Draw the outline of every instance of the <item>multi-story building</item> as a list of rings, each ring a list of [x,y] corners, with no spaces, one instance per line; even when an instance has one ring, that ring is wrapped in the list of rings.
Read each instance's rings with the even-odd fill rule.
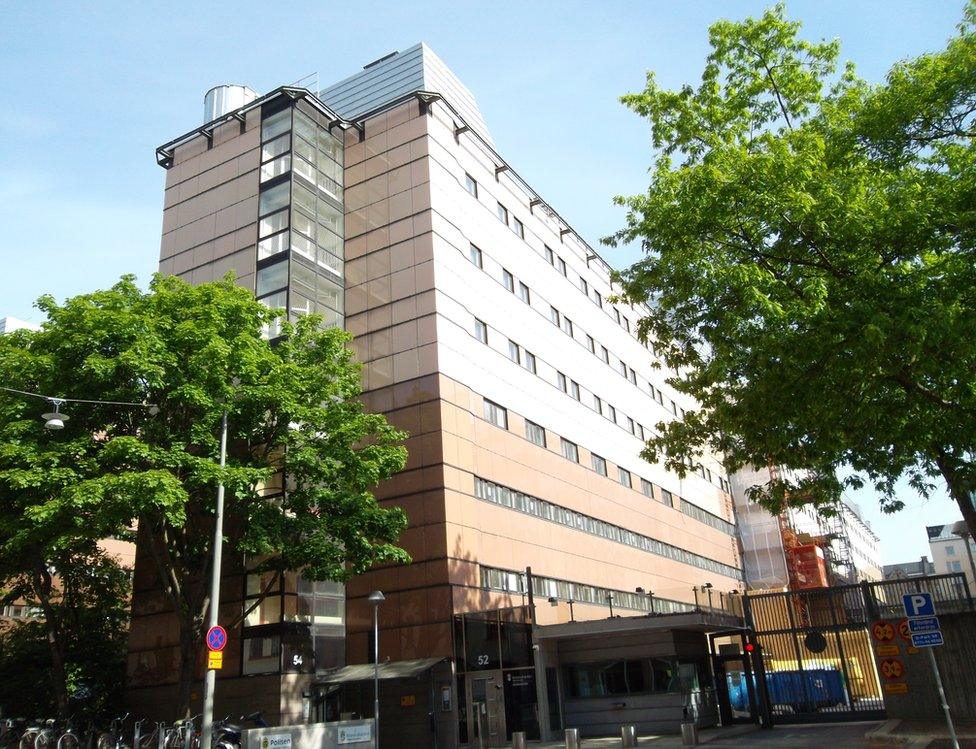
[[[738,471],[730,479],[736,506],[739,533],[742,541],[744,569],[748,587],[754,590],[778,589],[788,587],[816,587],[882,579],[879,540],[855,503],[843,496],[838,504],[835,514],[829,517],[821,516],[812,505],[789,507],[777,517],[747,498],[750,487],[764,485],[787,472],[780,468],[753,468]],[[797,475],[785,475],[795,481]]]
[[[926,528],[935,574],[957,573],[961,572],[965,574],[971,592],[976,592],[976,572],[973,568],[972,560],[976,554],[976,544],[968,534],[961,535],[955,523],[927,526]]]
[[[892,564],[883,566],[883,576],[885,580],[900,580],[927,576],[936,574],[935,565],[929,561],[928,557],[923,555],[918,561]]]
[[[318,93],[284,86],[260,97],[241,87],[217,92],[232,105],[209,113],[207,123],[157,149],[166,177],[160,269],[200,284],[231,271],[266,304],[297,316],[315,310],[355,335],[353,346],[363,365],[364,402],[410,434],[408,467],[376,490],[379,502],[404,508],[411,522],[401,541],[414,563],[372,571],[343,587],[291,578],[231,632],[231,646],[217,685],[218,713],[261,706],[274,721],[302,720],[302,695],[322,695],[325,715],[372,712],[370,701],[336,689],[359,673],[334,667],[368,662],[372,643],[371,590],[381,589],[379,658],[396,662],[446,659],[456,677],[440,687],[435,715],[450,718],[441,746],[472,742],[482,729],[498,744],[522,728],[531,736],[574,724],[592,733],[617,730],[620,720],[676,727],[690,694],[708,685],[704,631],[731,623],[717,611],[742,584],[730,489],[719,460],[706,458],[683,479],[638,456],[655,423],[675,417],[695,404],[665,383],[669,373],[635,334],[641,311],[615,301],[609,266],[497,151],[473,96],[428,48],[419,45],[370,63],[359,73]],[[174,635],[150,574],[138,561],[130,662],[133,704],[150,706],[172,692]],[[230,621],[262,587],[243,560],[229,560],[222,603]],[[630,705],[605,726],[600,716],[624,695]],[[410,694],[390,708],[402,718],[415,703]],[[488,724],[478,723],[478,703],[487,703]]]
[[[0,334],[9,333],[19,329],[37,330],[40,328],[35,324],[21,320],[10,316],[0,317]]]

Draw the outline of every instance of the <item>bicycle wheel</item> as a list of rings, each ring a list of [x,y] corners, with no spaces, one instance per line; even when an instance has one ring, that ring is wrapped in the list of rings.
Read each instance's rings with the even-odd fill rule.
[[[80,739],[74,732],[66,732],[57,740],[57,749],[80,749]]]
[[[35,730],[27,730],[22,735],[18,743],[18,749],[33,749],[37,731]]]
[[[38,732],[34,740],[34,749],[55,749],[57,739],[52,729],[47,728]]]

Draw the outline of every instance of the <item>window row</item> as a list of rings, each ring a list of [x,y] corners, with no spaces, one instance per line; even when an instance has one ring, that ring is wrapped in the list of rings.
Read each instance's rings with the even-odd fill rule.
[[[542,598],[553,598],[569,602],[606,606],[611,599],[616,608],[655,613],[680,613],[694,611],[694,606],[689,603],[626,591],[609,589],[532,574],[532,595]],[[481,586],[486,589],[515,594],[527,594],[528,590],[524,573],[496,568],[480,566]]]
[[[734,567],[630,530],[523,493],[475,476],[475,497],[535,517],[612,541],[737,580],[742,580],[741,571]]]
[[[524,224],[512,215],[506,206],[496,200],[496,214],[500,221],[510,228],[521,239],[525,240]],[[604,309],[604,296],[593,286],[591,295],[591,287],[589,283],[582,275],[578,275],[578,288],[586,297],[600,308]],[[555,268],[562,275],[568,279],[568,271],[566,262],[547,245],[543,243],[543,252],[548,263]],[[616,322],[620,326],[629,334],[636,335],[636,326],[632,329],[630,319],[621,313],[617,307],[612,307],[613,312],[612,316]],[[465,188],[474,198],[479,199],[479,191],[478,184],[472,174],[465,172]],[[653,352],[653,347],[648,343],[642,343],[648,350]]]
[[[623,428],[643,442],[647,440],[648,432],[643,425],[624,413],[618,420],[617,408],[593,393],[592,407],[596,412]],[[636,387],[641,388],[636,371],[622,360],[614,357],[615,364],[611,364],[611,356],[606,346],[599,345],[591,335],[582,332],[587,349]],[[500,283],[511,293],[516,294],[526,304],[532,305],[532,292],[525,283],[520,281],[506,268],[500,266],[501,274]],[[536,356],[527,351],[523,356],[516,342],[508,339],[507,355],[514,362],[537,374]],[[556,307],[549,305],[549,321],[579,343],[576,335],[577,329],[572,319],[561,313]],[[666,399],[661,389],[646,381],[646,389],[652,399],[675,416],[684,416],[685,412],[670,398]],[[726,493],[730,492],[730,486],[725,478],[700,465],[688,464],[692,470],[710,483],[716,484]],[[557,387],[581,402],[581,393],[577,381],[567,381],[565,375],[557,371]],[[469,246],[468,260],[480,270],[484,270],[484,252],[472,242]],[[474,327],[475,338],[488,345],[488,325],[483,321],[475,318]],[[469,182],[475,186],[473,194],[477,194],[477,183],[471,178]]]
[[[592,394],[592,409],[643,442],[650,433],[644,426],[626,414],[618,414],[616,407],[606,402],[596,394]],[[507,355],[509,359],[534,375],[538,375],[538,365],[536,356],[513,340],[507,339]],[[555,371],[557,389],[582,403],[582,393],[579,383],[570,379],[562,372]],[[711,483],[717,483],[726,492],[730,492],[730,487],[725,479],[700,465],[688,460],[689,469]],[[482,343],[488,345],[488,326],[484,321],[474,318],[474,336]],[[632,487],[629,475],[620,474],[619,481],[627,486]],[[566,457],[578,462],[578,458],[574,458],[564,452]],[[715,519],[723,523],[727,522],[717,517]]]
[[[640,491],[645,496],[677,510],[690,517],[730,536],[735,536],[735,526],[724,519],[680,497],[675,497],[672,493],[640,476]],[[483,399],[483,411],[485,420],[507,431],[509,425],[507,409],[491,400]],[[526,439],[541,447],[548,447],[545,428],[526,419]],[[580,464],[579,445],[560,436],[560,453],[567,459],[575,463]],[[591,451],[591,466],[593,471],[602,476],[609,478],[607,460]],[[618,464],[615,480],[623,486],[630,489],[636,489],[632,473]]]

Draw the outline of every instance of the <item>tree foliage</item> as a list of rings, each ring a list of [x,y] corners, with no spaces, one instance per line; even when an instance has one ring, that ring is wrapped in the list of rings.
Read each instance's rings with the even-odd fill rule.
[[[6,567],[3,600],[20,601],[44,612],[42,617],[11,624],[0,631],[0,714],[10,717],[21,716],[35,718],[59,713],[74,715],[78,721],[111,719],[122,704],[128,627],[129,572],[93,544],[81,542],[50,554],[49,567],[55,574],[48,578]],[[4,562],[19,558],[22,568],[30,564],[22,557],[13,557],[4,549]],[[61,662],[61,677],[55,661],[58,657]],[[0,522],[6,523],[9,516],[5,511]],[[52,644],[60,650],[55,655]]]
[[[754,20],[716,22],[710,29],[711,48],[699,86],[664,91],[649,73],[645,91],[623,97],[624,103],[650,122],[654,156],[648,193],[616,200],[628,209],[626,227],[608,242],[640,242],[645,256],[619,276],[626,299],[650,306],[638,328],[676,372],[672,384],[699,400],[701,408],[659,428],[644,454],[681,472],[704,449],[722,451],[730,469],[771,464],[804,471],[797,483],[781,478],[751,492],[774,512],[788,504],[812,501],[829,510],[845,485],[859,487],[866,477],[880,493],[885,511],[901,509],[894,482],[905,476],[926,497],[941,476],[972,530],[976,530],[972,493],[976,485],[976,234],[976,122],[976,4],[969,4],[957,34],[941,50],[893,65],[884,83],[872,85],[859,78],[850,63],[838,71],[838,42],[805,42],[780,5]],[[837,470],[850,465],[858,474],[838,480]]]
[[[266,569],[300,569],[306,578],[344,580],[376,564],[410,561],[396,542],[407,521],[401,510],[379,508],[370,489],[402,468],[407,457],[400,434],[380,415],[366,413],[361,403],[359,370],[346,346],[348,335],[339,329],[321,330],[321,320],[313,315],[292,324],[278,320],[281,313],[267,309],[231,280],[193,287],[176,278],[156,276],[145,293],[128,276],[111,289],[75,297],[60,305],[47,296],[38,303],[48,317],[42,331],[0,338],[0,381],[17,389],[75,399],[140,403],[147,407],[68,402],[71,418],[62,432],[44,432],[37,418],[38,401],[7,393],[0,400],[0,492],[17,491],[27,513],[73,537],[115,536],[137,519],[141,539],[181,628],[179,713],[189,710],[190,691],[208,609],[208,580],[217,483],[224,481],[227,518],[229,552],[260,556]],[[226,410],[230,426],[226,469],[218,466],[221,421]],[[281,324],[284,335],[273,345],[261,337],[263,327]]]

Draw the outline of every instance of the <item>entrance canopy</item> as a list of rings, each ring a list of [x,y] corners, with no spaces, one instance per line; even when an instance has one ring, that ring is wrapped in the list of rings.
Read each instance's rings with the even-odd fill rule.
[[[381,663],[379,667],[379,680],[386,680],[417,677],[422,675],[438,664],[448,660],[442,657]],[[316,679],[316,684],[336,684],[369,681],[374,680],[375,672],[373,664],[358,664],[335,669],[324,673]]]
[[[660,630],[681,630],[708,633],[729,630],[736,630],[745,626],[742,618],[728,613],[712,610],[626,617],[616,617],[598,620],[578,621],[535,627],[534,636],[537,640],[577,637],[599,636]]]

